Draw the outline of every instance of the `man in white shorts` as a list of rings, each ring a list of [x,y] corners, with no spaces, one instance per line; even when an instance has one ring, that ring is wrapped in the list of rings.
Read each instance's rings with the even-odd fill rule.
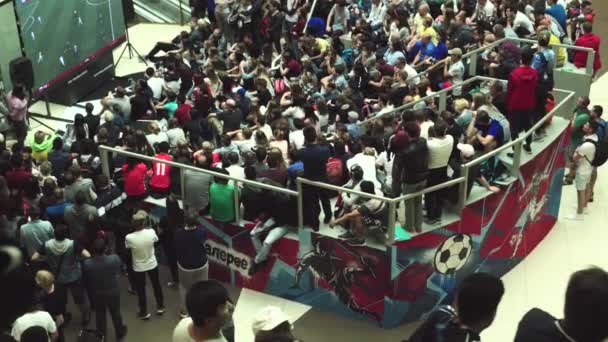
[[[583,126],[583,131],[584,135],[583,142],[575,151],[573,159],[576,164],[575,185],[577,192],[577,211],[573,214],[566,217],[569,219],[578,220],[582,220],[592,191],[591,182],[592,173],[594,168],[591,163],[595,157],[596,149],[596,145],[598,141],[598,137],[596,134],[598,126],[597,122],[591,120]]]

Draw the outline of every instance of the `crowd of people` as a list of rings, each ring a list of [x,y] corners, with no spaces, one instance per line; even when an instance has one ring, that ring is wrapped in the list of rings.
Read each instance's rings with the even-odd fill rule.
[[[192,1],[191,32],[184,31],[170,42],[158,42],[145,58],[156,64],[129,87],[119,87],[102,99],[100,111],[91,104],[63,130],[50,133],[42,130],[27,133],[28,94],[22,85],[16,85],[0,102],[0,112],[7,114],[15,140],[0,136],[0,214],[4,234],[23,248],[39,291],[27,314],[42,316],[41,308],[51,315],[44,318],[48,334],[62,338],[62,327],[72,319],[65,309],[69,291],[86,325],[93,310],[98,333],[106,335],[105,310],[110,312],[118,340],[128,333],[120,312],[118,276],[127,272],[130,292],[138,296],[139,319],[151,320],[146,297],[146,276],[152,284],[158,316],[166,311],[154,245],[161,245],[171,270],[171,287],[179,285],[181,321],[173,341],[216,340],[233,307],[220,285],[208,281],[208,263],[204,245],[206,233],[199,223],[200,215],[209,215],[220,227],[239,218],[249,222],[256,255],[249,272],[253,274],[265,262],[273,243],[297,227],[297,198],[258,187],[253,182],[296,190],[296,177],[345,187],[365,194],[392,197],[414,193],[461,175],[461,165],[497,148],[529,131],[552,107],[553,70],[570,62],[577,67],[586,66],[587,52],[550,47],[556,43],[570,43],[595,50],[594,74],[600,69],[599,38],[593,31],[594,12],[590,1],[446,0],[364,1],[353,3],[342,0],[309,2],[289,0]],[[317,232],[322,224],[347,230],[339,236],[352,246],[364,245],[371,231],[388,231],[388,203],[375,198],[331,191],[304,184],[304,224]],[[573,219],[582,220],[591,201],[598,167],[605,161],[606,122],[601,118],[603,109],[581,96],[575,111],[568,151],[569,171],[563,183],[575,183],[579,202]],[[439,228],[445,207],[458,201],[458,187],[435,191],[405,202],[403,228],[413,233],[423,233],[423,222]],[[498,193],[505,169],[499,158],[491,158],[468,171],[468,194],[474,185]],[[472,71],[463,56],[473,48],[486,46],[474,74],[493,76],[500,80],[462,85]],[[167,215],[154,227],[138,204],[149,197],[166,200]],[[102,172],[101,144],[135,154],[110,154],[110,177]],[[426,96],[452,86],[445,110],[439,111],[439,102]],[[538,42],[534,48],[507,41],[495,46],[494,41],[508,37],[533,38]],[[546,124],[528,136],[522,148],[530,154],[534,140],[543,140]],[[39,322],[37,317],[17,323],[12,337],[20,340],[28,322]],[[583,332],[577,322],[557,327],[574,337]],[[503,294],[496,285],[495,304],[475,324],[484,325]],[[191,165],[203,171],[181,170],[162,161]],[[195,305],[208,300],[214,302],[202,312]],[[547,321],[547,317],[533,312],[528,319]],[[461,307],[444,311],[454,317]],[[156,158],[151,162],[142,160],[138,155]],[[279,325],[287,337],[290,326]],[[407,110],[394,110],[408,104]]]

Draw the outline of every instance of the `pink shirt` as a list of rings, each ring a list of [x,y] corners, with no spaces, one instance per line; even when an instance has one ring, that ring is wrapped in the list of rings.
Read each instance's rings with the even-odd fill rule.
[[[26,117],[27,111],[27,99],[22,100],[16,97],[12,96],[12,91],[7,96],[8,107],[9,111],[9,117],[14,121],[24,121]]]

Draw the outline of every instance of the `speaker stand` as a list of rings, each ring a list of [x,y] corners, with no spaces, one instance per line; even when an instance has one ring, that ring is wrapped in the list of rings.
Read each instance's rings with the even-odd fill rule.
[[[130,40],[129,31],[125,18],[125,25],[126,43],[125,47],[123,49],[114,65],[115,70],[122,59],[125,52],[128,50],[129,54],[129,59],[132,59],[135,54],[139,59],[141,61],[147,66],[148,66],[148,64],[146,60],[135,48],[131,43]]]

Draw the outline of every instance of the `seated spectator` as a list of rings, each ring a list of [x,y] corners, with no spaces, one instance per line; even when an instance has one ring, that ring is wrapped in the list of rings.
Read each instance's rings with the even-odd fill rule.
[[[244,168],[240,165],[240,161],[239,154],[234,151],[227,153],[225,158],[228,162],[229,166],[226,166],[225,169],[229,172],[230,176],[242,179],[246,178],[245,177]],[[238,185],[243,186],[243,183]]]
[[[103,216],[104,214],[109,212],[114,209],[119,207],[123,202],[123,191],[118,187],[106,176],[102,174],[103,175],[98,175],[95,179],[95,186],[96,192],[98,196],[93,205],[98,209],[99,216]],[[111,217],[111,213],[109,216]]]
[[[381,185],[377,178],[376,169],[376,151],[371,147],[365,147],[362,152],[357,153],[351,158],[347,160],[346,165],[349,170],[355,165],[359,165],[363,171],[363,180],[367,180],[373,182],[376,188],[380,189]],[[356,149],[352,152],[357,152]]]
[[[235,218],[235,194],[234,185],[229,183],[227,179],[219,177],[214,177],[214,181],[209,188],[209,212],[211,217],[217,222],[224,223],[234,222]],[[213,171],[224,174],[229,175],[228,171],[224,169],[217,169]]]
[[[431,313],[421,326],[409,337],[408,342],[422,342],[442,340],[449,341],[480,341],[480,334],[492,324],[496,315],[497,308],[504,294],[504,285],[500,279],[487,273],[480,273],[469,274],[459,285],[453,307],[449,305],[443,306]]]
[[[148,168],[144,163],[133,157],[128,157],[126,163],[122,166],[122,170],[124,179],[124,190],[130,201],[136,201],[143,200],[147,195],[147,191],[145,185],[148,172]]]
[[[130,100],[126,93],[125,89],[122,87],[117,87],[114,94],[110,93],[106,97],[102,99],[101,103],[105,109],[111,109],[115,114],[119,113],[123,115],[125,122],[130,122],[131,110],[131,105]]]
[[[269,169],[263,171],[259,173],[259,177],[267,178],[277,183],[281,187],[285,187],[287,184],[288,176],[288,172],[285,166],[281,151],[277,149],[271,149],[268,153],[266,160]]]
[[[146,135],[147,142],[153,147],[156,147],[158,143],[164,142],[168,142],[168,137],[166,132],[161,131],[160,127],[159,126],[156,122],[151,122],[148,126],[148,131],[151,133]]]
[[[173,119],[169,120],[168,129],[166,133],[170,147],[175,149],[181,141],[186,142],[186,137],[183,128],[179,126],[177,119]]]
[[[171,165],[166,164],[154,161],[152,164],[152,175],[149,181],[149,186],[151,194],[158,197],[166,196],[169,192],[171,187],[171,180],[170,176],[171,172]],[[158,153],[153,158],[169,161],[173,161],[173,158],[169,154],[169,144],[166,142],[160,142],[157,149]]]
[[[184,188],[188,189],[183,196],[184,209],[202,210],[207,208],[209,204],[209,190],[214,177],[206,173],[189,170],[184,170]],[[203,170],[209,170],[211,167],[211,155],[204,153],[200,153],[194,160],[194,166],[195,166]]]
[[[388,220],[388,207],[386,203],[380,200],[371,198],[360,197],[361,203],[353,206],[352,211],[344,213],[341,217],[337,218],[329,223],[330,227],[338,225],[342,225],[349,231],[339,237],[345,238],[348,245],[365,245],[366,236],[368,229],[374,227],[378,227],[385,230]],[[374,183],[369,181],[364,180],[360,184],[361,191],[368,194],[375,195]]]
[[[477,164],[469,168],[467,182],[467,198],[470,194],[473,186],[478,183],[482,186],[487,190],[495,193],[500,192],[500,188],[496,186],[490,184],[481,172],[481,164]],[[457,143],[457,149],[460,153],[462,164],[466,164],[474,159],[476,155],[473,145]],[[450,196],[451,199],[455,199],[457,195],[455,192],[455,196]],[[457,186],[453,190],[458,191]],[[458,176],[460,176],[460,172],[458,172]],[[456,173],[454,176],[456,177]]]
[[[467,141],[478,149],[488,152],[502,145],[504,140],[504,133],[503,129],[498,121],[490,118],[487,112],[483,111],[479,111],[473,115],[474,120],[472,120],[467,129]]]
[[[514,342],[521,342],[536,341],[540,342],[559,341],[604,341],[608,336],[608,327],[604,324],[603,319],[608,302],[608,274],[600,268],[589,268],[575,272],[571,277],[566,290],[564,310],[564,319],[558,319],[540,308],[534,308],[527,312],[519,323]],[[588,310],[589,306],[598,307],[592,311]]]
[[[121,127],[114,122],[114,114],[110,112],[105,112],[103,116],[104,123],[99,126],[98,133],[95,140],[99,142],[99,137],[104,130],[106,139],[104,143],[110,147],[114,147],[118,142],[118,140],[121,136]]]

